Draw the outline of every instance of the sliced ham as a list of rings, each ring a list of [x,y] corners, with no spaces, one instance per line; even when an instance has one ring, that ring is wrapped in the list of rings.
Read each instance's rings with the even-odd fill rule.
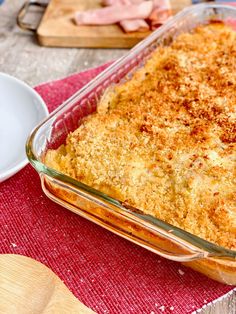
[[[134,19],[132,20],[124,20],[119,23],[119,24],[126,33],[134,32],[138,31],[139,32],[146,32],[150,29],[148,24],[145,20],[141,19]]]
[[[151,29],[153,30],[155,29],[166,22],[172,15],[171,8],[169,0],[153,0],[153,9],[148,19],[150,24]]]
[[[124,30],[125,33],[136,32],[146,32],[150,30],[150,28],[147,22],[143,19],[126,19],[119,22],[120,27]],[[143,2],[143,0],[103,0],[101,4],[104,6],[111,6],[117,4],[124,5],[137,4]]]
[[[171,7],[170,1],[168,0],[153,0],[153,4],[154,8],[158,8],[157,7],[164,10],[166,9],[170,9]]]
[[[139,4],[130,4],[125,6],[123,5],[114,5],[107,7],[99,9],[84,11],[81,12],[79,11],[75,13],[75,20],[78,25],[105,25],[117,23],[123,20],[132,19],[146,19],[151,14],[153,7],[153,1],[145,1]]]
[[[143,2],[144,1],[146,0],[102,0],[101,3],[104,6],[110,6],[119,4],[123,5],[132,4],[139,4]]]
[[[171,11],[169,10],[165,10],[155,9],[152,13],[150,17],[149,18],[151,29],[154,30],[160,26],[161,25],[165,23],[172,15]]]

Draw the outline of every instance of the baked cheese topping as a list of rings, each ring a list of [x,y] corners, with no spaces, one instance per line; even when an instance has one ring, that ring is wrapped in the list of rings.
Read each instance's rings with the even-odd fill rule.
[[[236,33],[226,26],[214,24],[199,27],[192,33],[181,34],[171,46],[158,48],[142,68],[135,73],[131,79],[107,91],[101,100],[96,113],[85,118],[81,126],[68,136],[66,144],[55,150],[48,150],[46,157],[47,165],[105,193],[129,204],[165,221],[188,231],[209,241],[228,248],[236,249]]]

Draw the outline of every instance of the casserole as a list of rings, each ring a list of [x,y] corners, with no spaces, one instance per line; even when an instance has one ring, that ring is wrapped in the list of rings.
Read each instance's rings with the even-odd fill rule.
[[[40,174],[43,190],[52,200],[122,236],[162,256],[176,261],[180,261],[216,280],[229,284],[236,284],[236,252],[216,245],[144,213],[137,209],[90,187],[46,166],[43,160],[48,149],[56,149],[64,142],[68,134],[76,129],[83,117],[95,111],[97,105],[101,97],[107,89],[118,83],[127,81],[137,69],[142,66],[156,47],[169,45],[179,34],[189,32],[197,26],[208,23],[213,20],[227,21],[236,17],[236,10],[230,7],[217,5],[199,5],[185,10],[179,14],[133,49],[124,57],[115,63],[73,96],[59,108],[46,120],[34,130],[27,144],[27,153],[30,161]]]

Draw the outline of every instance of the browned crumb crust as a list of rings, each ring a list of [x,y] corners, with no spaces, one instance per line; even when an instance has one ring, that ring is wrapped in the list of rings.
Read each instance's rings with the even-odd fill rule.
[[[112,91],[108,91],[99,104],[97,112],[85,118],[82,125],[68,136],[66,145],[56,150],[48,150],[46,157],[47,165],[73,177],[82,182],[161,219],[212,242],[236,250],[236,94],[236,33],[225,26],[210,25],[197,28],[193,34],[181,34],[170,47],[158,48],[143,68],[135,73],[132,79],[123,84],[116,86]]]

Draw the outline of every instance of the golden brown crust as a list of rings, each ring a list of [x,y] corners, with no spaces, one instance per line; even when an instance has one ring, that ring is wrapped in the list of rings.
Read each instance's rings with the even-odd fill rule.
[[[232,249],[236,249],[236,131],[236,91],[236,35],[230,28],[215,25],[196,28],[193,34],[181,34],[170,47],[158,48],[143,68],[136,72],[131,80],[117,86],[112,91],[108,91],[101,101],[96,113],[85,118],[82,125],[68,136],[66,145],[56,150],[48,150],[46,157],[47,165],[73,177],[82,182],[172,224],[182,228],[207,240]]]

